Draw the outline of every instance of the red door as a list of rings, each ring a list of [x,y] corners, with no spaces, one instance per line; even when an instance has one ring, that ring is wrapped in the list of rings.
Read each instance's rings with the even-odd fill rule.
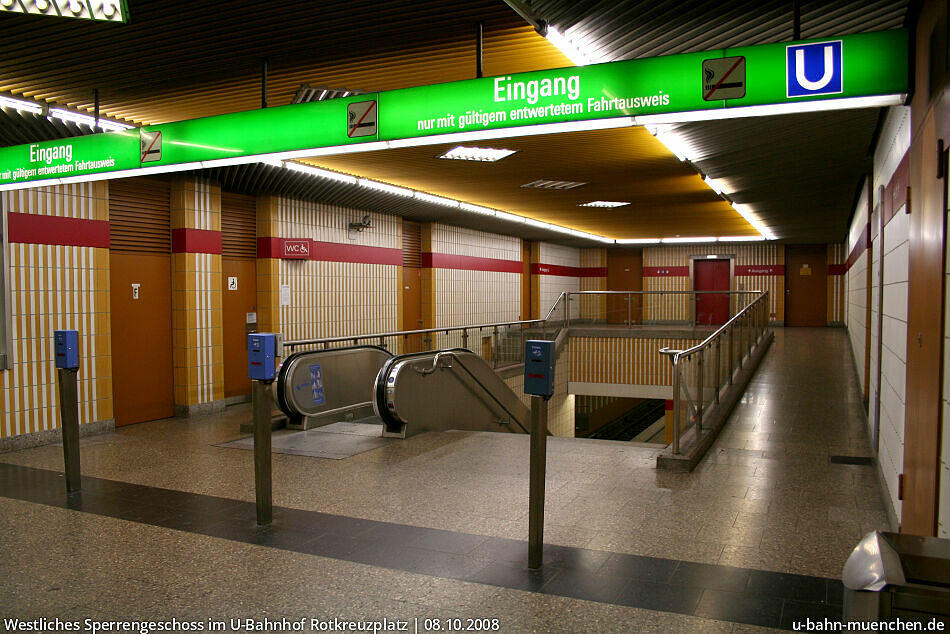
[[[694,291],[730,291],[730,263],[728,259],[703,259],[694,261]],[[729,320],[729,294],[722,294],[698,294],[696,298],[696,324],[720,325]]]

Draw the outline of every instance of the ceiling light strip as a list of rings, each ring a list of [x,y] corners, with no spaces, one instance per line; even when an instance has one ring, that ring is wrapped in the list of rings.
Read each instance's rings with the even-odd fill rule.
[[[837,110],[882,107],[902,105],[906,98],[905,93],[873,96],[830,99],[811,101],[752,106],[724,108],[663,114],[639,115],[635,117],[637,124],[647,126],[661,124],[681,123],[788,114],[832,111]]]

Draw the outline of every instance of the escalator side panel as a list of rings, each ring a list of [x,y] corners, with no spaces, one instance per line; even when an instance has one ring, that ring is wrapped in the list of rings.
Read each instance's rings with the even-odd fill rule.
[[[301,352],[290,356],[282,363],[275,388],[275,395],[281,410],[293,421],[338,411],[342,412],[360,407],[369,407],[373,399],[373,382],[381,366],[393,356],[385,349],[374,346],[359,346],[355,347]]]
[[[382,368],[377,379],[375,406],[377,413],[385,423],[385,435],[404,437],[426,432],[453,429],[481,431],[502,431],[526,433],[531,413],[520,399],[483,359],[466,350],[453,350],[401,356],[393,359]]]

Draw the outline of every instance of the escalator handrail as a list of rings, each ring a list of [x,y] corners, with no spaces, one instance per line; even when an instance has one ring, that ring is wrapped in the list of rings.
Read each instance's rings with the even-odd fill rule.
[[[396,364],[414,357],[420,357],[434,355],[434,364],[441,356],[452,356],[469,377],[507,414],[524,433],[528,433],[528,429],[523,425],[516,413],[510,411],[497,397],[493,392],[478,379],[466,365],[464,360],[455,354],[461,352],[477,356],[470,350],[462,348],[453,348],[451,349],[437,350],[413,353],[395,356],[385,363],[377,376],[375,396],[379,415],[385,424],[400,425],[404,423],[396,419],[386,406],[385,389],[389,374]]]
[[[344,351],[371,349],[382,351],[387,354],[392,358],[394,356],[391,352],[380,346],[372,345],[358,345],[336,348],[326,348],[314,350],[307,350],[295,352],[283,359],[280,365],[277,376],[277,389],[275,390],[277,403],[281,411],[289,417],[298,416],[303,415],[299,412],[291,412],[291,409],[284,395],[284,384],[287,379],[287,373],[292,364],[291,362],[304,355],[314,354],[333,353]]]
[[[431,355],[435,353],[451,351],[468,352],[474,354],[470,350],[463,348],[454,348],[446,350],[406,353],[394,356],[385,362],[377,375],[374,393],[377,413],[383,422],[385,427],[388,428],[392,425],[403,425],[402,421],[397,420],[389,411],[386,401],[386,395],[385,390],[388,377],[393,367],[397,363],[410,359],[410,358]]]

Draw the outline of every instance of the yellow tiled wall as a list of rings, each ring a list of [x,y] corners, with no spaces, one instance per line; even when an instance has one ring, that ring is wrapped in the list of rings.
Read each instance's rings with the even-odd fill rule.
[[[110,331],[109,272],[109,252],[107,248],[53,244],[36,244],[10,241],[7,256],[10,308],[11,370],[0,370],[0,438],[43,432],[60,428],[56,378],[53,353],[53,330],[76,329],[80,334],[80,366],[78,380],[80,424],[111,422],[113,415]],[[5,213],[29,214],[108,222],[108,191],[106,182],[95,182],[4,192],[0,196],[0,203]]]

